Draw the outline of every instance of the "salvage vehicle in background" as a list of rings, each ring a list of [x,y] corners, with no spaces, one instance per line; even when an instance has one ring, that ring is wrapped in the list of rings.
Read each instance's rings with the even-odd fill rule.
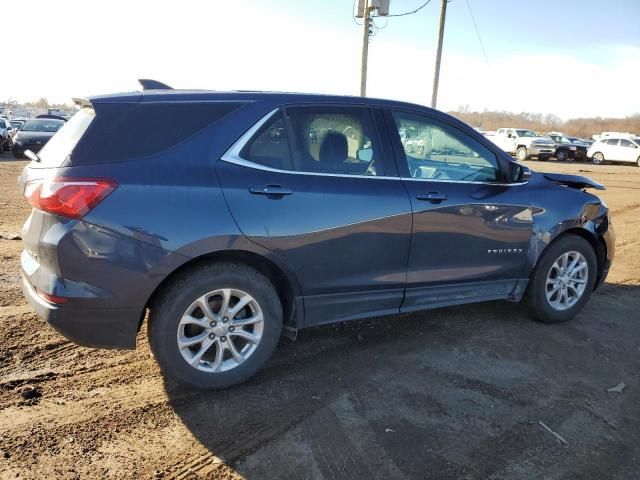
[[[581,160],[587,157],[587,147],[581,144],[572,141],[559,132],[551,132],[546,135],[555,142],[556,148],[553,156],[559,161],[576,160]]]
[[[633,163],[640,168],[640,137],[636,137],[630,136],[623,138],[616,136],[609,136],[598,139],[589,149],[587,155],[596,164],[600,164],[606,161],[610,162]]]
[[[58,130],[65,124],[65,120],[44,118],[37,118],[28,121],[24,124],[13,138],[13,144],[11,148],[13,155],[17,158],[24,158],[26,150],[30,150],[36,154]]]
[[[154,356],[167,376],[197,388],[222,388],[248,379],[269,359],[282,334],[294,337],[298,329],[323,324],[491,300],[520,301],[534,319],[552,323],[573,319],[606,277],[614,252],[614,236],[607,205],[586,189],[605,187],[583,176],[532,172],[473,129],[449,115],[418,105],[371,98],[252,92],[179,91],[153,82],[155,89],[77,100],[82,108],[23,169],[19,186],[33,209],[22,230],[24,249],[21,258],[23,291],[31,306],[56,329],[78,344],[107,348],[135,348],[136,336],[148,312],[148,335]],[[407,149],[407,131],[416,132],[425,146],[421,153]],[[181,122],[149,122],[158,118],[183,118]]]
[[[4,117],[0,117],[0,153],[11,148],[11,136],[13,127],[11,125],[8,119]]]
[[[487,137],[506,152],[514,156],[520,161],[535,157],[541,160],[545,160],[551,157],[556,151],[556,145],[550,138],[540,136],[531,130],[518,128],[498,128],[494,137]]]

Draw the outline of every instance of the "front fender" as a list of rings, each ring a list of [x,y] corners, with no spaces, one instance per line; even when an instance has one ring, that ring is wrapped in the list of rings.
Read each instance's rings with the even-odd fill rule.
[[[609,212],[606,206],[597,196],[579,189],[558,185],[544,178],[542,174],[534,174],[535,178],[530,184],[532,188],[531,197],[533,201],[533,225],[532,236],[527,260],[529,264],[529,271],[533,271],[543,253],[549,245],[562,235],[569,232],[575,232],[588,239],[594,246],[599,257],[600,265],[599,280],[603,281],[603,273],[606,273],[612,260],[615,247],[615,236],[610,223]],[[603,251],[597,251],[601,246]]]

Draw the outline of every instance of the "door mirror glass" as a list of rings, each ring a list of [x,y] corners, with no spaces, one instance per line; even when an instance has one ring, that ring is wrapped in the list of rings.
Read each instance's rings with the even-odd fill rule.
[[[362,148],[364,149],[359,149],[356,154],[357,160],[362,161],[370,162],[372,160],[373,156],[373,152],[371,148]]]
[[[531,176],[531,170],[526,166],[516,162],[512,162],[510,165],[510,171],[509,178],[511,183],[520,183],[525,182],[529,180]]]

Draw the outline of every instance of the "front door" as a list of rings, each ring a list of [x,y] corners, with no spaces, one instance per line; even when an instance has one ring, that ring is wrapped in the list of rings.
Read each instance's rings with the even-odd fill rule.
[[[388,112],[387,124],[392,131],[399,171],[409,195],[413,212],[413,228],[407,279],[407,289],[402,310],[409,311],[426,307],[509,297],[518,286],[518,280],[526,278],[525,266],[532,233],[532,212],[526,185],[509,184],[503,181],[498,161],[494,152],[485,144],[454,126],[426,115],[409,112]],[[420,150],[402,143],[400,139],[409,134],[419,139]]]
[[[274,113],[257,130],[246,135],[215,166],[231,212],[240,229],[248,238],[278,255],[295,272],[303,290],[306,325],[351,319],[376,314],[397,313],[403,298],[412,222],[411,204],[397,172],[387,141],[380,142],[374,127],[373,112],[366,108],[310,106],[284,109]]]

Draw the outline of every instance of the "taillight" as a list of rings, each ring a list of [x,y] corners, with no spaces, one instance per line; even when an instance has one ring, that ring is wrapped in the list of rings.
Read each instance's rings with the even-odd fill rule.
[[[24,196],[34,208],[49,213],[71,218],[80,219],[108,195],[117,187],[117,183],[111,179],[97,178],[75,178],[57,177],[57,178],[33,180],[26,183],[24,191]]]

